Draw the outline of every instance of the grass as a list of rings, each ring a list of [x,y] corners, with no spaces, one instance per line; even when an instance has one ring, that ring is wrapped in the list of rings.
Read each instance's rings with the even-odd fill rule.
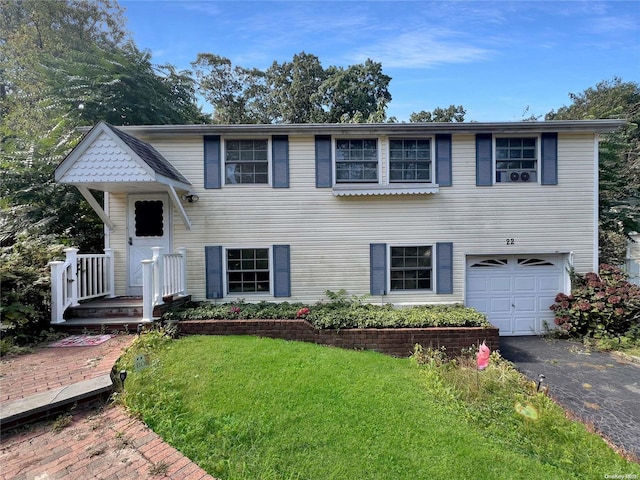
[[[151,334],[142,336],[117,367],[130,370],[123,399],[126,405],[166,440],[213,475],[223,479],[392,479],[439,478],[544,479],[601,478],[608,474],[640,474],[640,466],[626,461],[610,449],[601,438],[588,432],[583,425],[566,420],[561,409],[543,395],[530,393],[531,388],[509,367],[495,361],[483,372],[441,362],[436,356],[423,353],[417,360],[391,358],[374,352],[358,352],[302,343],[247,337],[190,337],[173,341]],[[514,412],[514,403],[530,403],[539,411],[540,421],[532,422]],[[136,354],[146,353],[149,366],[137,372],[132,367]]]

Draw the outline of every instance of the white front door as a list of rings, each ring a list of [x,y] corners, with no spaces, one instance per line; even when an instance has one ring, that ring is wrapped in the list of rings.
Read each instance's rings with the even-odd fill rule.
[[[553,328],[554,314],[548,307],[553,304],[556,294],[563,290],[564,261],[562,255],[496,255],[492,256],[467,256],[466,287],[466,305],[486,314],[490,322],[499,328],[501,336],[543,334],[546,327]]]
[[[164,248],[163,253],[169,253],[171,245],[171,226],[170,207],[168,195],[163,193],[155,194],[133,194],[128,196],[128,223],[127,227],[128,247],[128,282],[127,295],[142,295],[142,268],[141,261],[153,257],[151,248],[156,246]]]

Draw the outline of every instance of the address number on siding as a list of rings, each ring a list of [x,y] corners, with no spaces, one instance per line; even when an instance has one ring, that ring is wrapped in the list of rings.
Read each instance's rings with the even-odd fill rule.
[[[515,243],[515,239],[513,238],[507,238],[506,241],[506,245],[514,245]]]

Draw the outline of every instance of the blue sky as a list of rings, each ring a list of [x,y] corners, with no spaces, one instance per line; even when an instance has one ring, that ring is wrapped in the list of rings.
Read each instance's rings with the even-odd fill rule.
[[[466,121],[517,121],[532,114],[541,115],[570,103],[569,92],[578,93],[602,80],[620,77],[625,81],[640,82],[640,1],[439,1],[259,1],[121,0],[134,39],[139,48],[151,50],[154,63],[170,63],[187,70],[200,51],[228,57],[237,66],[264,69],[274,62],[290,61],[295,54],[303,51],[317,56],[325,68],[331,65],[346,66],[363,62],[368,58],[381,63],[384,73],[392,77],[389,89],[393,98],[386,113],[406,122],[412,112],[462,104],[467,110]]]

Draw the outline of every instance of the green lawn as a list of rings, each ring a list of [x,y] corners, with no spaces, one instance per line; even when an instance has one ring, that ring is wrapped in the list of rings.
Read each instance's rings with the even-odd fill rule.
[[[146,335],[122,358],[120,367],[129,369],[124,400],[130,409],[140,414],[148,426],[214,476],[224,479],[521,479],[603,478],[607,474],[640,474],[640,466],[626,462],[580,424],[566,421],[560,409],[542,395],[527,397],[521,392],[491,392],[503,377],[514,378],[498,365],[468,377],[475,383],[475,395],[460,396],[456,384],[433,368],[371,352],[358,352],[302,343],[247,337],[192,336],[168,343],[153,335]],[[540,412],[540,420],[533,423],[516,414],[512,405],[516,402],[532,402]],[[147,354],[148,367],[138,371],[133,368],[133,358],[142,351]],[[494,379],[485,385],[483,374]],[[503,390],[513,387],[508,379]]]

